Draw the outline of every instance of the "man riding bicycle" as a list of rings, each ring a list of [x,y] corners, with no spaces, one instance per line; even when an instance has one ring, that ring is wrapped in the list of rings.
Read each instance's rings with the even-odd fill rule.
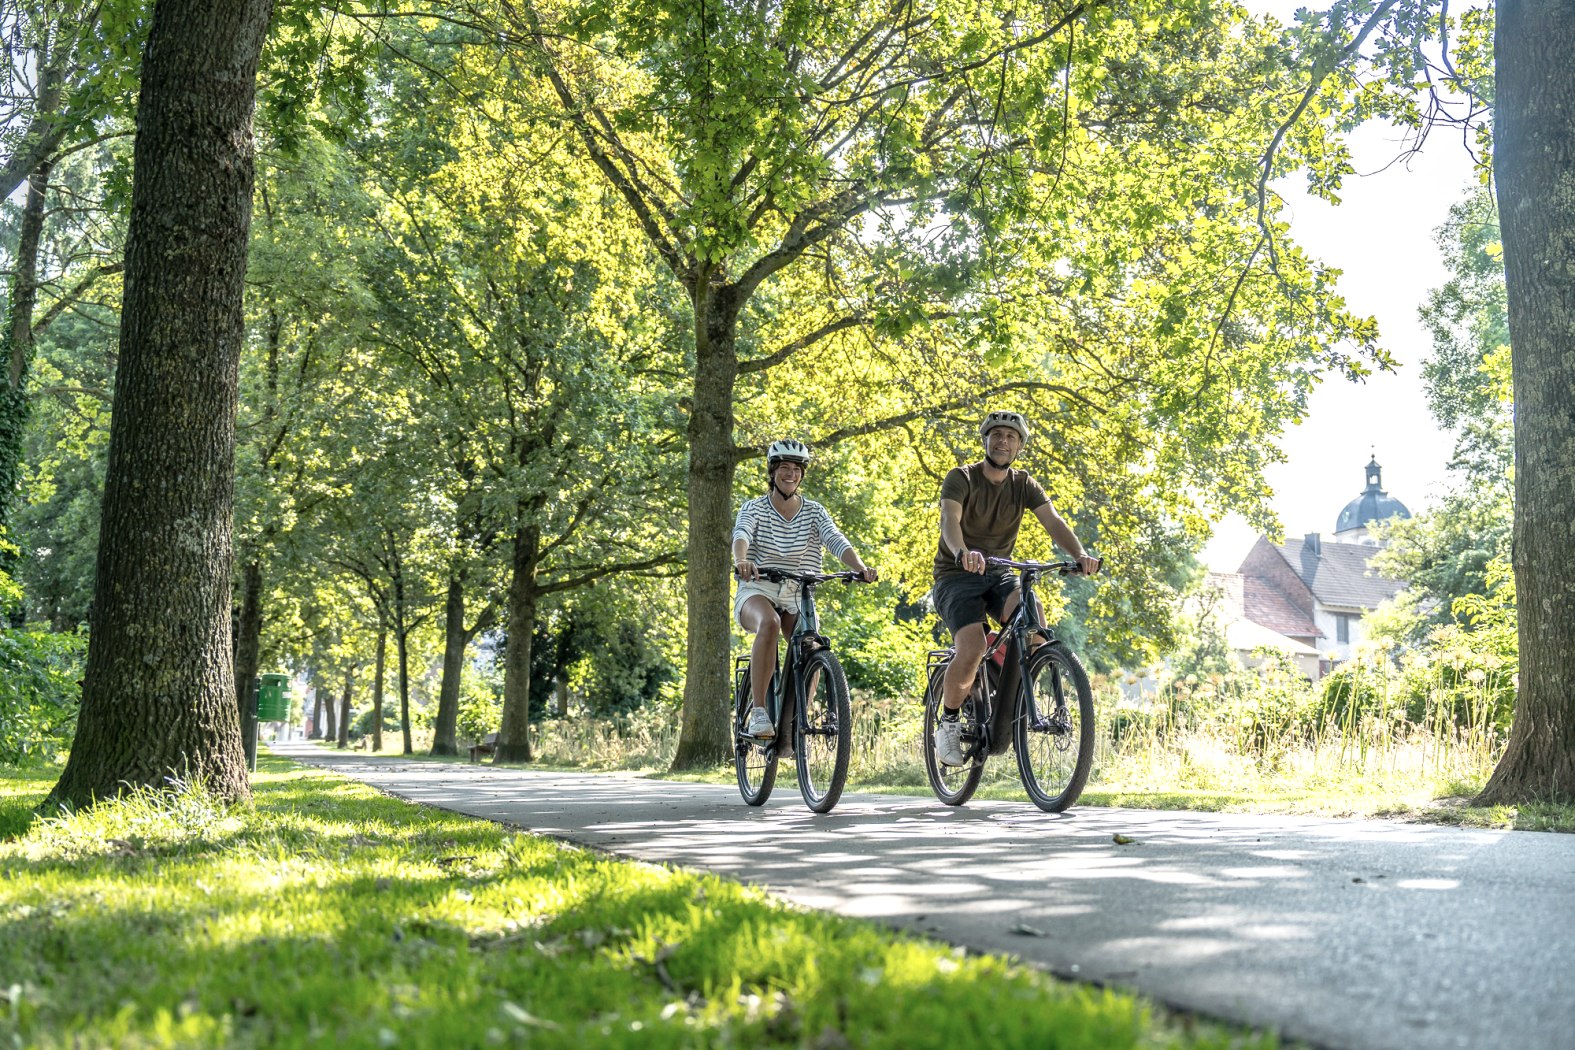
[[[963,766],[959,713],[987,648],[986,613],[1003,623],[1010,618],[1020,599],[1018,578],[1008,569],[988,570],[986,557],[1010,558],[1026,510],[1034,513],[1055,543],[1074,557],[1086,575],[1097,574],[1101,562],[1087,554],[1078,538],[1052,505],[1041,484],[1026,472],[1010,466],[1027,445],[1030,436],[1026,419],[1017,412],[993,411],[984,416],[979,429],[985,452],[984,460],[950,470],[942,483],[940,531],[932,593],[937,611],[953,635],[955,655],[948,665],[943,682],[943,708],[935,737],[937,758],[943,765]]]
[[[753,706],[746,731],[755,738],[770,739],[777,732],[765,708],[770,681],[769,669],[775,666],[779,636],[791,635],[800,610],[797,584],[772,583],[759,577],[762,567],[803,574],[820,571],[823,548],[872,583],[879,573],[866,566],[850,542],[840,532],[823,506],[802,496],[800,489],[812,454],[801,441],[786,439],[772,442],[767,450],[768,494],[745,502],[739,512],[732,538],[732,555],[739,584],[735,601],[735,618],[742,629],[755,635],[751,657],[752,666],[761,670],[751,678]]]

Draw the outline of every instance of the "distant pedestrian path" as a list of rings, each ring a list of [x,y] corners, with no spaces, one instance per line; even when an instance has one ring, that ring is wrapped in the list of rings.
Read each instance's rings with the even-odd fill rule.
[[[1065,977],[1130,987],[1172,1005],[1260,1027],[1321,1046],[1367,1050],[1499,1049],[1571,1050],[1575,1044],[1575,835],[1452,829],[1384,822],[1083,808],[1053,817],[1026,803],[984,802],[953,810],[929,798],[848,794],[830,815],[816,816],[791,792],[759,809],[744,806],[732,785],[681,784],[616,774],[573,774],[372,757],[296,742],[274,745],[273,753],[333,770],[397,796],[652,862],[673,864],[755,882],[796,903],[878,921],[976,949],[1013,955]]]

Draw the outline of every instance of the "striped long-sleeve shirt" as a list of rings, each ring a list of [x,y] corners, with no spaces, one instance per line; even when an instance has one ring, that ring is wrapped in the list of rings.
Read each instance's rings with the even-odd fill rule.
[[[745,502],[741,507],[733,533],[733,541],[743,537],[748,543],[746,557],[760,567],[802,573],[817,573],[822,567],[822,548],[838,559],[853,546],[838,529],[823,505],[806,499],[791,520],[783,518],[772,504],[769,494]]]

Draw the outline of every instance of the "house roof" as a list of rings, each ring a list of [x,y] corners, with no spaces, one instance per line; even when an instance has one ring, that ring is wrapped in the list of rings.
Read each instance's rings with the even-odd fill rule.
[[[1318,601],[1324,605],[1372,609],[1404,588],[1404,582],[1375,575],[1369,569],[1369,561],[1376,548],[1371,545],[1322,541],[1310,546],[1305,539],[1291,539],[1276,548]]]
[[[1225,632],[1227,643],[1233,649],[1247,653],[1260,648],[1268,648],[1298,656],[1320,656],[1319,650],[1251,620],[1240,620],[1226,625]]]
[[[1317,638],[1321,634],[1312,619],[1266,580],[1256,576],[1246,575],[1243,580],[1243,612],[1246,618],[1279,634],[1299,638]]]

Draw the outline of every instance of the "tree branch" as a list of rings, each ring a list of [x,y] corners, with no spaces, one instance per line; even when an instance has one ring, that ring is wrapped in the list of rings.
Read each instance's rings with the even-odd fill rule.
[[[538,594],[555,593],[584,586],[606,577],[621,574],[643,574],[645,570],[681,562],[686,557],[686,551],[681,550],[669,552],[638,561],[606,566],[599,566],[580,575],[557,580],[549,584],[538,586]]]
[[[864,324],[869,318],[862,315],[850,315],[827,323],[765,356],[739,362],[737,371],[740,375],[769,369],[786,360],[794,354],[838,332]]]

